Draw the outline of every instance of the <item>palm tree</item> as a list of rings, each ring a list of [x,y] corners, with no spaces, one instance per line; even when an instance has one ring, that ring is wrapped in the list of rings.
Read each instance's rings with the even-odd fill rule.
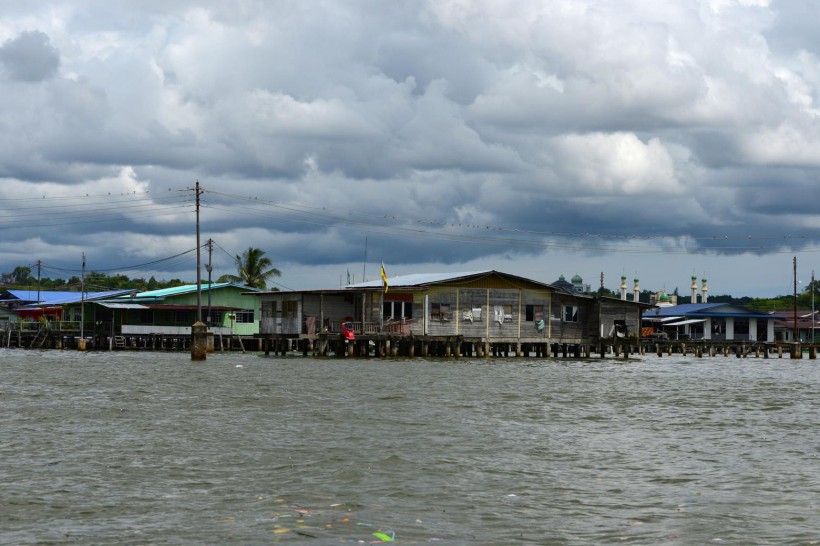
[[[272,267],[272,261],[268,258],[264,256],[265,252],[258,248],[249,247],[241,256],[237,255],[236,260],[238,275],[222,275],[217,282],[239,282],[251,287],[262,289],[266,288],[267,281],[272,277],[281,277],[281,272],[277,269]]]

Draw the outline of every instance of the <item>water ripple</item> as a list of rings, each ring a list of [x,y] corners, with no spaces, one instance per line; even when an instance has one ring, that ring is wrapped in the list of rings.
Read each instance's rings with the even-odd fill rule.
[[[0,406],[4,439],[0,444],[0,543],[7,544],[335,544],[385,542],[425,544],[807,544],[820,540],[817,525],[820,368],[812,361],[656,358],[629,361],[429,360],[268,359],[249,354],[221,354],[195,365],[179,354],[36,352],[0,350]]]

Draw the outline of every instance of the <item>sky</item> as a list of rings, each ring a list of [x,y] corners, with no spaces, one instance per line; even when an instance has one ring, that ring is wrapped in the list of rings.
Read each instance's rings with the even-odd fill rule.
[[[142,278],[196,280],[196,182],[200,182],[199,243],[215,242],[200,254],[216,276],[236,272],[234,257],[250,247],[261,248],[282,273],[274,285],[284,289],[336,288],[348,282],[376,279],[382,262],[388,275],[498,270],[547,283],[579,274],[587,284],[618,290],[621,276],[640,279],[642,289],[689,292],[690,277],[707,278],[711,294],[768,297],[792,293],[794,259],[801,286],[820,265],[820,32],[820,4],[812,0],[303,0],[166,0],[0,1],[0,272],[40,263],[43,276],[67,278],[85,269]]]

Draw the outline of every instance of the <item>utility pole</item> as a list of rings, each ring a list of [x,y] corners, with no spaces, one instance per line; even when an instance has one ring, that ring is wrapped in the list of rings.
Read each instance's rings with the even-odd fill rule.
[[[202,316],[201,280],[201,260],[200,237],[200,196],[202,192],[201,190],[199,181],[197,179],[195,188],[196,200],[196,245],[197,249],[196,254],[196,271],[197,293],[197,322],[201,322]]]
[[[84,349],[84,310],[85,294],[84,279],[86,263],[86,259],[83,251],[82,256],[81,281],[81,308],[80,331],[80,335],[81,345]]]
[[[207,243],[208,251],[208,262],[206,266],[206,269],[208,273],[208,301],[207,306],[206,325],[210,328],[212,319],[211,312],[211,285],[212,263],[213,240],[209,238]]]
[[[815,277],[814,270],[812,270],[811,290],[812,296],[812,328],[811,343],[814,344],[815,340],[815,325],[816,321],[815,312]]]
[[[36,263],[37,267],[37,298],[38,304],[41,300],[40,299],[40,293],[41,283],[40,285],[41,277],[41,262],[39,259]]]
[[[197,309],[196,322],[192,325],[191,332],[192,337],[191,350],[191,357],[192,361],[202,361],[206,360],[207,346],[207,326],[202,322],[201,263],[200,224],[200,195],[203,192],[197,179],[195,188],[196,202],[196,255]]]
[[[797,320],[798,316],[797,311],[797,261],[796,256],[793,259],[793,283],[794,287],[793,308],[793,342],[798,344],[798,324]]]
[[[364,250],[363,271],[362,282],[366,282],[366,268],[367,256],[368,242],[368,238],[366,235],[365,242]]]

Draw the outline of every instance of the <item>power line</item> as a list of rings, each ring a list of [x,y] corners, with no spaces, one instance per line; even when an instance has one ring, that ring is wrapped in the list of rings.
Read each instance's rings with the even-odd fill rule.
[[[762,236],[719,235],[685,236],[549,231],[485,224],[454,222],[287,203],[211,190],[203,190],[202,208],[270,218],[271,214],[289,222],[328,227],[339,224],[365,228],[370,232],[407,237],[426,238],[440,241],[520,248],[590,252],[656,254],[754,253],[789,253],[794,251],[780,248],[783,244],[809,243],[817,241],[802,235]],[[132,220],[192,213],[193,208],[186,190],[169,190],[167,195],[148,198],[148,192],[122,193],[118,195],[106,194],[10,199],[0,199],[0,203],[29,203],[34,206],[22,206],[15,209],[23,214],[14,214],[8,209],[0,208],[7,215],[0,215],[0,229],[9,230],[32,226],[55,226],[110,222],[123,217]],[[60,217],[45,212],[62,209]],[[668,243],[663,247],[651,246],[650,243]],[[697,248],[687,248],[688,241]],[[820,252],[818,248],[803,252]],[[39,215],[32,211],[44,211]],[[749,244],[738,244],[741,240]]]
[[[604,233],[544,231],[508,227],[416,219],[391,215],[366,214],[357,212],[290,204],[256,198],[206,190],[210,194],[245,203],[250,206],[237,206],[224,202],[221,207],[207,204],[209,208],[228,211],[241,210],[244,215],[251,214],[267,216],[272,214],[287,220],[310,225],[330,226],[336,223],[362,226],[379,233],[431,238],[455,242],[464,242],[524,248],[561,249],[571,251],[594,251],[616,253],[659,254],[688,254],[718,252],[746,253],[765,252],[771,253],[790,252],[765,243],[774,241],[809,242],[813,240],[804,236],[727,236],[686,236],[682,244],[681,236],[608,234]],[[674,248],[668,246],[664,248],[636,246],[635,243],[665,242],[674,243]],[[700,243],[697,248],[680,247],[687,242]],[[487,233],[504,233],[515,236],[498,237]],[[758,244],[738,245],[738,241],[758,242]],[[429,229],[423,226],[437,227],[441,229]],[[456,233],[442,229],[460,231]],[[537,238],[525,239],[520,236]]]
[[[302,214],[320,217],[344,223],[354,223],[363,222],[362,218],[375,222],[378,220],[403,223],[495,232],[505,232],[543,236],[575,238],[589,238],[635,240],[677,240],[680,236],[672,235],[629,234],[623,233],[545,231],[516,227],[500,226],[498,225],[405,217],[392,214],[371,214],[355,211],[280,202],[210,190],[206,190],[206,193],[224,197],[235,200],[258,204]],[[689,240],[698,241],[764,240],[777,240],[806,239],[806,237],[785,234],[768,236],[746,235],[718,235],[686,236]]]
[[[133,270],[169,261],[191,253],[196,251],[196,247],[171,256],[139,264],[108,269],[92,269],[93,272],[98,273],[103,273],[117,271]],[[82,270],[55,267],[43,263],[43,268],[59,271],[66,273],[75,273]]]

